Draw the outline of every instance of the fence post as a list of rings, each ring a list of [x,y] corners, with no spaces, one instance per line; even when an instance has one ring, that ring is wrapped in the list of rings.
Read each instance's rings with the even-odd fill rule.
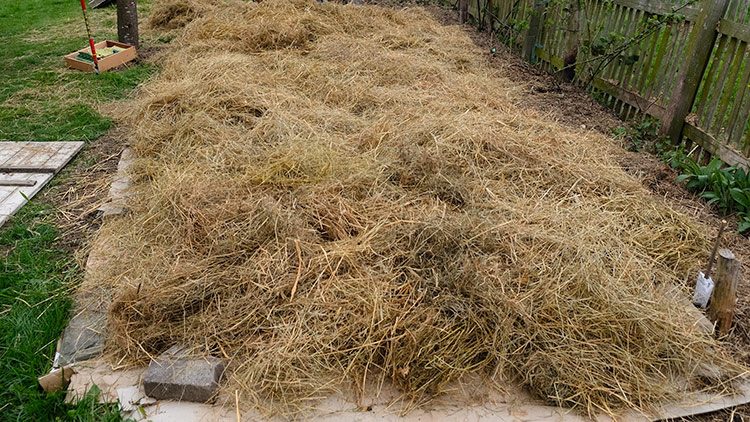
[[[579,0],[572,0],[568,9],[569,16],[567,22],[566,30],[565,47],[563,59],[563,77],[567,80],[571,82],[575,79],[576,71],[576,64],[578,51],[580,43],[580,7]]]
[[[684,53],[685,60],[678,75],[674,90],[672,94],[672,99],[662,122],[661,135],[667,135],[675,143],[679,142],[685,120],[692,108],[698,89],[714,47],[717,35],[717,25],[722,18],[727,8],[729,0],[702,0],[699,12],[689,36]]]
[[[486,20],[486,24],[487,24],[489,28],[489,32],[492,33],[494,30],[494,22],[492,16],[494,13],[494,9],[493,0],[486,0],[485,5],[485,12],[484,16]]]
[[[527,61],[533,63],[535,56],[535,47],[542,28],[542,18],[547,0],[535,0],[534,7],[532,12],[528,30],[525,38],[523,50],[523,58]]]
[[[459,0],[459,21],[462,23],[466,23],[468,20],[468,1],[470,0]]]
[[[716,324],[719,335],[723,336],[729,333],[734,315],[737,299],[737,287],[740,282],[741,272],[741,263],[735,259],[734,253],[727,249],[721,249],[719,254],[715,276],[716,285],[707,312],[710,320]]]

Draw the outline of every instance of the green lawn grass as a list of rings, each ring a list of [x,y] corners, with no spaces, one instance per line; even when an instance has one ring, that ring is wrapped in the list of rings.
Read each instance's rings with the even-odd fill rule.
[[[42,222],[46,211],[43,207],[30,205],[22,210],[17,217],[0,232],[0,247],[6,252],[0,265],[0,372],[0,401],[5,407],[0,411],[4,418],[15,414],[15,419],[31,420],[32,415],[58,414],[62,411],[60,398],[56,396],[46,397],[35,388],[36,377],[48,368],[55,351],[55,345],[50,333],[58,333],[62,330],[70,305],[62,290],[65,277],[75,272],[62,254],[51,247],[55,237],[54,227]]]
[[[109,72],[98,75],[67,70],[63,64],[62,56],[89,45],[79,3],[74,0],[26,0],[0,2],[0,39],[4,40],[0,53],[0,140],[92,140],[106,132],[112,125],[111,120],[96,111],[96,103],[122,98],[154,71],[154,66],[138,64],[116,72]],[[90,10],[90,20],[96,40],[116,39],[116,33],[113,6],[100,10]],[[148,6],[142,0],[140,6]]]
[[[115,407],[98,404],[93,394],[74,406],[63,403],[64,393],[46,394],[39,390],[36,379],[50,369],[57,341],[68,319],[71,306],[70,292],[81,274],[69,251],[64,251],[57,243],[58,231],[52,218],[53,208],[36,198],[0,229],[0,421],[24,421],[71,420],[80,421],[121,420]],[[152,65],[140,64],[98,75],[67,70],[61,56],[88,45],[79,3],[74,0],[25,0],[21,1],[0,1],[0,38],[4,42],[0,51],[0,141],[35,140],[82,140],[93,143],[112,126],[111,120],[98,112],[98,104],[126,97],[140,83],[156,70]],[[92,11],[90,18],[97,40],[116,39],[114,7]],[[139,6],[143,9],[149,5],[141,0]]]
[[[63,404],[64,392],[48,395],[37,388],[37,377],[49,370],[55,353],[56,341],[67,321],[70,308],[69,290],[79,273],[74,261],[64,252],[55,247],[56,229],[49,219],[51,209],[46,206],[32,203],[21,210],[15,218],[0,231],[0,250],[3,254],[3,259],[0,263],[0,404],[0,419],[26,421],[65,420],[120,420],[115,408],[98,404],[91,396],[74,407]]]

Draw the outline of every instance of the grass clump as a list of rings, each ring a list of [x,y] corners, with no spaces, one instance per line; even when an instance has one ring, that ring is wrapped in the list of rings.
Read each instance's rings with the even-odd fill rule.
[[[442,26],[421,9],[394,10],[303,1],[269,1],[220,7],[187,24],[160,76],[145,86],[132,108],[135,160],[132,213],[102,227],[111,255],[90,281],[98,287],[110,284],[116,293],[110,312],[110,351],[140,363],[180,342],[229,360],[229,381],[251,403],[304,410],[319,398],[352,384],[360,395],[371,385],[392,382],[414,403],[422,403],[470,373],[521,384],[546,401],[588,413],[616,413],[622,406],[643,409],[701,387],[698,371],[706,361],[720,362],[729,379],[739,371],[710,336],[697,327],[699,312],[691,308],[681,281],[694,274],[708,250],[706,228],[653,196],[615,164],[609,139],[563,127],[521,107],[524,90],[487,64],[481,52],[459,28]]]

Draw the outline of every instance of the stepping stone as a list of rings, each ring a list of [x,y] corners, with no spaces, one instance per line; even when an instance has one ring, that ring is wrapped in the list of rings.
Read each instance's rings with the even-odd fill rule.
[[[100,312],[88,309],[83,309],[72,318],[68,325],[64,330],[59,350],[60,358],[60,365],[64,366],[96,357],[100,355],[104,348],[106,324],[107,317],[106,312]]]
[[[84,142],[0,142],[0,226],[4,223],[46,185],[83,147]]]
[[[107,331],[107,312],[111,299],[111,293],[105,286],[97,289],[88,289],[84,291],[78,291],[75,295],[75,308],[71,319],[64,331],[58,348],[59,364],[66,365],[81,362],[99,356],[104,348]],[[90,273],[106,263],[103,257],[108,246],[104,239],[96,237],[93,242],[85,267],[86,273],[85,278],[90,277]]]
[[[151,362],[143,378],[143,387],[147,396],[157,399],[167,399],[196,402],[208,402],[214,398],[219,388],[219,382],[222,378],[225,367],[221,359],[213,357],[198,357],[190,355],[185,347],[177,345],[171,348]]]

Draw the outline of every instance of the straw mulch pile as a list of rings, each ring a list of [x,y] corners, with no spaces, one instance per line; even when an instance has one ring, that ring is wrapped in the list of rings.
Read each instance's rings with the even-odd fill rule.
[[[221,6],[227,7],[233,4],[241,4],[243,0],[158,0],[153,6],[148,15],[147,25],[151,28],[161,30],[170,30],[182,28],[190,22],[211,12]]]
[[[110,347],[131,361],[143,361],[179,342],[230,360],[229,383],[243,392],[242,401],[302,409],[331,392],[391,381],[415,403],[421,403],[469,373],[520,383],[545,400],[585,412],[613,412],[622,407],[644,408],[698,386],[695,373],[704,361],[724,359],[717,343],[694,326],[699,314],[687,306],[689,293],[678,285],[693,275],[707,254],[707,229],[654,197],[613,163],[611,142],[596,134],[571,130],[522,108],[524,91],[490,66],[460,27],[443,27],[424,11],[348,6],[301,0],[272,0],[216,8],[188,24],[159,76],[145,86],[131,108],[136,160],[132,214],[106,224],[101,232],[112,246],[108,263],[93,279],[97,285],[112,285],[116,292],[110,312]],[[738,371],[727,362],[728,377]]]

